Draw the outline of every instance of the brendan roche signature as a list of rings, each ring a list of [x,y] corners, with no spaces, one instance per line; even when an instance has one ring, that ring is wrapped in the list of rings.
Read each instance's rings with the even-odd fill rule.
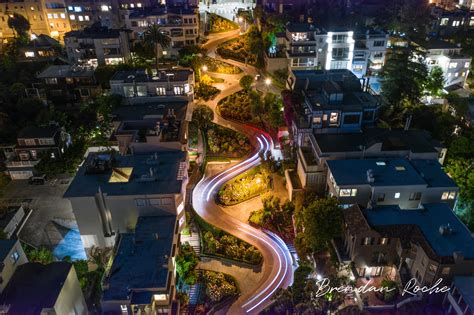
[[[357,293],[378,292],[382,293],[394,291],[397,288],[386,287],[382,286],[378,287],[371,285],[372,279],[362,286],[358,287],[347,285],[343,285],[335,287],[330,286],[330,281],[327,277],[317,281],[316,284],[318,288],[316,292],[316,297],[321,297],[328,293],[336,292],[343,293],[352,293],[359,292]],[[408,282],[403,289],[401,293],[402,296],[407,295],[406,294],[414,296],[420,293],[434,294],[435,293],[444,293],[450,290],[450,288],[446,286],[440,286],[443,280],[444,279],[440,278],[431,286],[420,286],[415,278],[411,278]]]

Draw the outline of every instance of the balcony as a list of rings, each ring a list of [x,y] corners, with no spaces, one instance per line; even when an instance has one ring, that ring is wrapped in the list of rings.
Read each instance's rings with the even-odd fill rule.
[[[7,168],[27,167],[33,167],[39,163],[40,162],[39,158],[38,160],[30,161],[31,160],[25,161],[7,161],[5,164]]]

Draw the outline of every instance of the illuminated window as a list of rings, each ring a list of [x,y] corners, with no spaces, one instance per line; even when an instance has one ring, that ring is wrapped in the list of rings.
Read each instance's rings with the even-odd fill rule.
[[[79,21],[83,21],[84,19],[82,15],[79,15],[78,18]]]
[[[313,123],[316,124],[321,124],[321,117],[313,117]]]
[[[131,5],[130,3],[130,7],[133,8],[136,6],[132,3]]]
[[[35,53],[30,51],[26,51],[28,52],[25,52],[25,57],[30,58],[35,57]]]
[[[142,7],[142,4],[141,3],[137,3],[137,7],[140,8]]]
[[[73,6],[68,6],[68,10],[71,11],[75,10],[74,9]]]
[[[464,68],[465,66],[465,68],[469,68],[470,64],[470,62],[465,62]]]
[[[453,200],[454,200],[456,196],[456,192],[450,192],[448,198],[448,199]]]
[[[48,19],[52,19],[52,14],[50,13],[47,14]]]
[[[442,270],[442,275],[449,275],[450,271],[450,267],[444,267]]]
[[[20,256],[18,252],[16,251],[12,253],[10,257],[12,263],[15,264],[16,264],[16,263],[19,259]]]
[[[166,88],[164,87],[157,87],[156,90],[156,94],[159,95],[166,95]]]
[[[84,16],[85,21],[89,21],[90,19],[88,15]]]
[[[436,273],[437,269],[437,266],[434,264],[430,263],[429,268],[429,272],[434,273]]]
[[[339,196],[342,197],[353,197],[357,195],[357,189],[345,189],[341,188],[339,192]]]
[[[372,239],[371,237],[367,237],[363,239],[363,245],[372,245]]]
[[[120,305],[120,306],[122,313],[124,313],[128,314],[128,310],[127,305]]]
[[[101,11],[105,12],[108,11],[109,11],[109,6],[107,5],[101,5]]]
[[[395,193],[394,197],[395,199],[399,199],[400,197],[400,193],[398,192],[396,193]]]
[[[65,17],[66,17],[64,13],[60,13],[60,17],[63,19],[65,19]]]
[[[453,62],[449,64],[449,69],[453,69],[457,67],[457,62]]]
[[[54,13],[53,16],[54,19],[57,19],[58,18],[58,14]]]
[[[398,171],[404,171],[407,169],[403,166],[397,166],[394,168]]]
[[[80,7],[76,7],[78,6],[74,7],[74,11],[77,12],[82,12],[82,8]]]
[[[379,244],[382,245],[386,245],[388,244],[388,240],[390,239],[387,238],[382,238],[379,240]]]
[[[440,24],[441,26],[445,26],[448,25],[449,19],[450,18],[442,18]]]
[[[34,11],[35,10],[33,6],[31,6],[30,9],[32,11]]]
[[[331,124],[337,124],[338,122],[338,118],[339,114],[337,113],[332,113],[330,114],[330,118],[329,120]]]
[[[443,192],[441,198],[443,200],[454,200],[456,196],[456,192]]]
[[[72,14],[69,16],[70,20],[75,20],[75,16],[76,15]]]

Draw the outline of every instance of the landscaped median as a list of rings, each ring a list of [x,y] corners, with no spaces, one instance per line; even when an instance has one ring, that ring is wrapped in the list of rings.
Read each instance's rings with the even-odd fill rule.
[[[230,20],[218,15],[214,13],[207,13],[209,17],[209,33],[218,33],[225,32],[237,29],[240,28],[238,24]]]
[[[224,184],[218,192],[217,201],[224,206],[231,206],[248,200],[263,194],[271,188],[271,177],[266,173],[260,165],[237,176]]]
[[[195,214],[194,217],[195,221],[199,228],[201,244],[201,256],[229,259],[239,263],[243,263],[253,265],[259,265],[262,263],[263,257],[256,247],[204,221],[199,215]]]

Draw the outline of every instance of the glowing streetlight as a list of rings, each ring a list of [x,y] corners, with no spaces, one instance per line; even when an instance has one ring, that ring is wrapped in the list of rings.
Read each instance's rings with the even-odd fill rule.
[[[319,274],[317,274],[316,277],[317,280],[320,281],[322,280],[322,276]]]
[[[354,281],[355,279],[354,275],[351,275],[350,278],[351,281]]]
[[[266,78],[265,81],[265,85],[269,86],[272,82],[270,78]]]
[[[238,20],[241,24],[243,22],[243,18],[241,17],[239,17]]]
[[[208,71],[208,68],[205,64],[202,68],[203,71],[206,72]]]
[[[30,36],[30,39],[33,40],[37,39],[37,38],[36,34],[32,33]]]

